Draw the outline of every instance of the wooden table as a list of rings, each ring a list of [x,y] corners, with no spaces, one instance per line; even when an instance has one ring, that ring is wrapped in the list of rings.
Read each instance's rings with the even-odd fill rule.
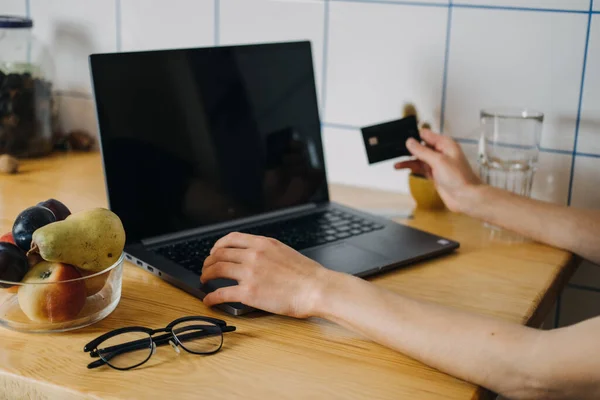
[[[445,399],[475,399],[492,397],[487,391],[432,369],[403,355],[378,345],[334,324],[318,319],[300,320],[265,314],[235,317],[205,307],[202,302],[132,265],[125,265],[122,300],[116,310],[104,320],[91,327],[65,334],[26,334],[0,329],[0,398],[14,399],[27,398],[133,398],[274,399],[278,398]],[[416,210],[413,218],[400,222],[460,241],[462,247],[454,254],[369,279],[375,284],[415,297],[532,326],[539,326],[575,267],[575,259],[569,253],[513,237],[502,237],[476,220],[448,212],[429,212]],[[222,351],[212,356],[196,356],[183,352],[178,355],[169,347],[160,347],[152,360],[139,369],[122,372],[105,367],[93,370],[85,369],[90,357],[82,351],[83,345],[94,337],[111,329],[131,325],[161,327],[176,318],[188,315],[218,316],[239,329],[226,335]],[[23,163],[21,173],[13,176],[0,175],[0,227],[3,232],[9,230],[16,215],[24,208],[51,197],[64,201],[74,211],[107,204],[99,154],[62,155]],[[335,201],[358,207],[412,207],[412,200],[407,196],[334,185],[331,195]]]

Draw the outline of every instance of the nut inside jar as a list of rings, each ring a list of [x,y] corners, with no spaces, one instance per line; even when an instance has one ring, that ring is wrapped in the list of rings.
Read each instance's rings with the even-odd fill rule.
[[[30,72],[31,68],[21,67],[23,72],[10,68],[0,66],[0,154],[6,153],[19,157],[34,157],[48,154],[52,149],[52,84],[47,80],[36,76]]]

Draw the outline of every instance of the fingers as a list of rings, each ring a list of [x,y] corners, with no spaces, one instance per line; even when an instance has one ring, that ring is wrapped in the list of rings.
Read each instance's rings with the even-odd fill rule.
[[[225,262],[237,263],[239,264],[244,262],[247,258],[245,250],[241,249],[220,247],[222,248],[215,249],[204,261],[204,266],[210,265],[220,261]]]
[[[438,151],[434,150],[423,145],[418,142],[415,139],[411,138],[407,141],[407,147],[410,152],[416,157],[420,160],[428,164],[433,167],[439,162],[441,155]]]
[[[232,279],[238,281],[243,280],[245,276],[245,269],[239,264],[232,263],[226,262],[218,262],[206,266],[202,269],[202,273],[200,279],[201,283],[205,283],[211,280],[221,278],[227,278]]]
[[[409,168],[413,174],[423,176],[429,179],[433,178],[432,177],[432,172],[430,166],[426,164],[419,160],[411,160],[407,161],[397,162],[394,166],[395,169],[402,169]]]
[[[245,291],[241,286],[237,285],[233,286],[229,286],[218,289],[206,295],[203,300],[204,304],[210,307],[214,305],[223,303],[232,302],[244,302],[244,295]]]
[[[432,131],[428,129],[421,129],[420,134],[421,139],[427,143],[429,145],[433,147],[437,147],[444,138],[442,135],[435,133]]]
[[[211,250],[211,255],[219,248],[224,248],[228,247],[233,248],[245,249],[257,246],[263,238],[258,236],[236,232],[233,232],[223,237],[217,241]]]
[[[459,147],[458,145],[452,138],[435,133],[428,129],[422,129],[420,132],[420,138],[424,141],[429,145],[435,148],[435,149],[444,153],[450,153],[454,154],[455,150]]]
[[[425,170],[423,162],[419,160],[409,160],[407,161],[402,161],[395,164],[394,167],[396,169],[410,169],[414,174],[425,175]]]

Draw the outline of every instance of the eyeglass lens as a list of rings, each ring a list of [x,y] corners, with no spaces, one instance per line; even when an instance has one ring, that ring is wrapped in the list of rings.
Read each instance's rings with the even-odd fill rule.
[[[172,331],[178,340],[180,345],[190,352],[198,354],[205,354],[214,352],[220,349],[223,342],[223,335],[220,327],[210,322],[199,320],[191,320],[179,323],[173,327]]]
[[[106,363],[116,368],[123,369],[135,367],[147,361],[151,355],[152,349],[152,340],[149,334],[137,331],[139,332],[128,332],[117,335],[110,338],[98,345],[98,354]]]

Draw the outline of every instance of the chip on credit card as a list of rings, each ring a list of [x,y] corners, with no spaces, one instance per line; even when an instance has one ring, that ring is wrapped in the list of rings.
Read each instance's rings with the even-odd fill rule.
[[[365,147],[369,164],[372,164],[399,157],[406,156],[412,156],[406,147],[406,141],[411,137],[419,141],[421,140],[415,116],[408,116],[404,118],[361,128]]]

